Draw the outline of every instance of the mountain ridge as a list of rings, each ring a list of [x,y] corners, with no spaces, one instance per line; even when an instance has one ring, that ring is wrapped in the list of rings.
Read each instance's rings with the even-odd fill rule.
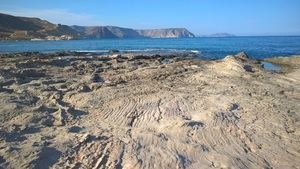
[[[81,26],[75,25],[71,26],[59,24],[54,24],[48,21],[37,18],[26,17],[16,16],[0,13],[0,40],[59,40],[82,39],[99,39],[120,38],[118,39],[127,38],[191,38],[196,36],[185,28],[177,28],[155,29],[143,29],[141,30],[128,28],[124,28],[116,26]]]
[[[66,36],[66,35],[74,38],[78,38],[78,33],[74,30],[69,28],[67,25],[55,24],[49,22],[38,18],[20,17],[4,14],[0,13],[0,39],[5,40],[11,40],[28,39],[39,38],[43,39],[50,36],[57,37]]]

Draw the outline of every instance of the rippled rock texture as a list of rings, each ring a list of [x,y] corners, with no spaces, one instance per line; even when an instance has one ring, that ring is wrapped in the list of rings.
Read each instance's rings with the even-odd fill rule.
[[[103,56],[88,56],[69,53],[52,54],[28,53],[26,54],[4,54],[0,56],[0,168],[122,168],[126,169],[141,168],[179,168],[183,169],[216,168],[299,168],[300,150],[299,136],[300,114],[300,83],[299,75],[300,57],[296,56],[288,58],[275,58],[268,60],[284,67],[283,71],[279,73],[269,72],[263,69],[258,61],[251,60],[243,53],[236,56],[227,56],[224,60],[210,61],[203,61],[188,55],[146,55],[130,54]]]

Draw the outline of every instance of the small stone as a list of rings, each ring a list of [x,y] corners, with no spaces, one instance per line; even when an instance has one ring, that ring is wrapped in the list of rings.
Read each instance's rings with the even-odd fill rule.
[[[61,95],[58,93],[53,93],[55,94],[51,95],[49,99],[52,100],[57,100],[61,99]]]
[[[84,85],[82,86],[80,86],[78,91],[81,92],[90,92],[91,90],[88,86]]]
[[[91,83],[89,86],[90,89],[94,91],[100,88],[101,88],[102,85],[98,83]]]
[[[87,142],[91,137],[92,136],[87,133],[83,135],[79,141],[81,143]]]
[[[110,52],[108,53],[113,54],[121,52],[120,51],[116,49],[112,49],[108,51]]]
[[[59,88],[63,89],[67,89],[67,85],[65,84],[63,84],[59,86],[61,87]]]
[[[37,147],[39,146],[39,143],[38,142],[34,142],[32,145],[32,146]]]
[[[53,126],[54,122],[54,118],[49,116],[47,117],[42,119],[41,122],[42,125],[49,126],[49,127]]]

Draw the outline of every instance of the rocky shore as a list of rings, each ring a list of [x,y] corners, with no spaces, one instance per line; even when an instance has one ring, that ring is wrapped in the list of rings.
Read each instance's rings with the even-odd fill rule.
[[[279,72],[268,71],[261,67],[260,61],[252,60],[244,53],[233,56],[228,56],[222,60],[206,61],[197,58],[190,54],[177,55],[113,54],[105,56],[99,56],[89,53],[68,52],[47,54],[37,53],[0,54],[0,168],[122,168],[126,169],[141,168],[178,168],[182,169],[215,168],[300,168],[300,148],[300,56],[270,58],[266,61],[279,65],[283,69]]]

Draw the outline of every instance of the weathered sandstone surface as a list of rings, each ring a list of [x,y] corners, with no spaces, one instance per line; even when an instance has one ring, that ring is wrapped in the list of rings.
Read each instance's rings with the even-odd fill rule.
[[[224,60],[204,61],[189,55],[146,55],[130,54],[103,56],[88,56],[76,53],[47,54],[35,53],[24,53],[20,54],[1,54],[0,59],[0,168],[122,168],[126,169],[141,168],[179,168],[183,169],[216,168],[300,168],[300,148],[300,56],[268,59],[284,68],[280,73],[269,72],[263,69],[258,61],[248,59],[244,53],[234,56],[227,56]]]

